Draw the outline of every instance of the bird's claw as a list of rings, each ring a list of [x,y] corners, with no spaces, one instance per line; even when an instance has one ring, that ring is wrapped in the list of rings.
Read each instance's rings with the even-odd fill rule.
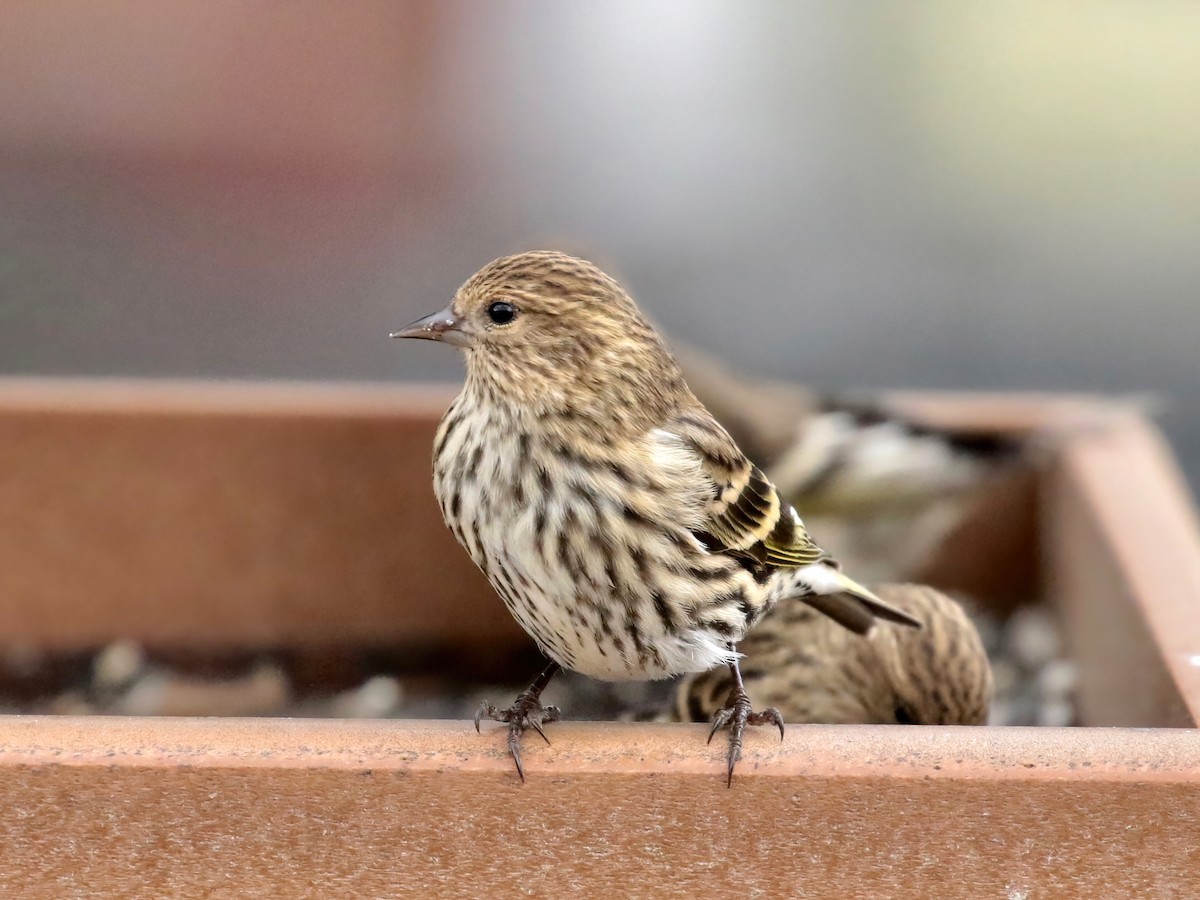
[[[729,748],[727,759],[727,786],[731,787],[733,773],[737,762],[741,758],[742,752],[744,728],[748,725],[756,726],[772,724],[777,726],[782,740],[786,731],[781,713],[774,707],[769,707],[759,712],[754,712],[748,696],[743,689],[735,687],[730,693],[725,706],[717,711],[713,716],[708,740],[710,744],[717,731],[727,727],[730,733]]]
[[[526,730],[531,729],[537,732],[549,746],[550,742],[541,725],[558,721],[561,717],[561,711],[555,706],[542,706],[537,696],[527,691],[521,694],[509,708],[499,709],[489,702],[484,701],[476,712],[474,722],[478,733],[482,719],[486,717],[508,725],[507,744],[522,782],[526,781],[520,748],[521,738]]]

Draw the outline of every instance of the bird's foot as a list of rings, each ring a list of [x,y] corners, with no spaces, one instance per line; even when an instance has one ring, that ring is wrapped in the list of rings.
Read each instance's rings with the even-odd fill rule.
[[[554,706],[542,706],[537,692],[526,690],[520,694],[509,708],[499,709],[489,702],[483,702],[476,714],[474,719],[476,730],[480,732],[480,721],[486,717],[508,725],[508,733],[507,744],[522,782],[525,778],[520,748],[522,735],[529,729],[536,731],[548,744],[550,743],[541,726],[561,719],[560,710]]]
[[[749,697],[740,685],[732,689],[724,707],[720,709],[714,714],[708,740],[709,744],[717,732],[723,728],[729,728],[729,743],[727,777],[727,786],[731,786],[733,771],[742,754],[743,734],[746,725],[774,725],[778,727],[782,741],[784,734],[784,723],[780,712],[773,706],[759,712],[753,712]]]

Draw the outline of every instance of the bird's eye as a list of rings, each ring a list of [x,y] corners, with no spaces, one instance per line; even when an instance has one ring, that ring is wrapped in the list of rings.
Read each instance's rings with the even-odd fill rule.
[[[497,301],[490,304],[487,309],[487,313],[489,317],[494,323],[503,325],[512,321],[516,315],[516,309],[511,303],[503,301]]]

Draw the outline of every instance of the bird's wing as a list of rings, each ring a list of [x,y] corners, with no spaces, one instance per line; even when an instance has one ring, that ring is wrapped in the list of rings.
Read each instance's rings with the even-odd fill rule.
[[[658,431],[659,439],[676,441],[695,456],[703,473],[715,485],[696,535],[712,552],[725,552],[771,566],[785,568],[799,568],[830,558],[811,538],[795,509],[784,499],[759,468],[747,459],[724,429],[706,412],[697,410],[679,414]]]
[[[868,634],[876,618],[918,628],[921,624],[910,615],[883,602],[869,590],[843,574],[829,555],[811,539],[798,515],[757,467],[747,460],[725,430],[703,409],[680,413],[654,432],[663,462],[671,462],[678,473],[692,471],[692,477],[706,480],[711,487],[703,496],[704,507],[691,527],[693,535],[712,553],[724,553],[749,562],[765,571],[814,567],[804,585],[803,600],[857,634]],[[679,466],[678,455],[686,457],[685,465]]]

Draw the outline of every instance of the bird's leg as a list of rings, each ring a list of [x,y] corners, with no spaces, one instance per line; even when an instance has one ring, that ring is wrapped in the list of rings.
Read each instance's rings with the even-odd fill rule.
[[[553,677],[561,668],[557,662],[550,662],[536,678],[528,688],[520,694],[508,709],[497,709],[491,702],[484,701],[474,718],[476,730],[480,732],[480,722],[485,717],[508,724],[508,745],[522,783],[525,779],[520,749],[521,738],[526,730],[532,728],[549,744],[541,725],[556,721],[561,717],[560,710],[554,706],[543,707],[540,701],[540,695]]]
[[[784,723],[780,712],[774,707],[769,707],[760,712],[754,712],[745,689],[736,657],[729,665],[734,682],[724,706],[713,715],[712,724],[708,740],[710,744],[716,732],[723,728],[728,728],[730,733],[727,776],[727,786],[731,786],[732,777],[736,763],[741,757],[744,730],[747,725],[757,725],[772,724],[778,727],[782,741],[784,734]],[[730,642],[729,649],[734,650],[734,645]]]

